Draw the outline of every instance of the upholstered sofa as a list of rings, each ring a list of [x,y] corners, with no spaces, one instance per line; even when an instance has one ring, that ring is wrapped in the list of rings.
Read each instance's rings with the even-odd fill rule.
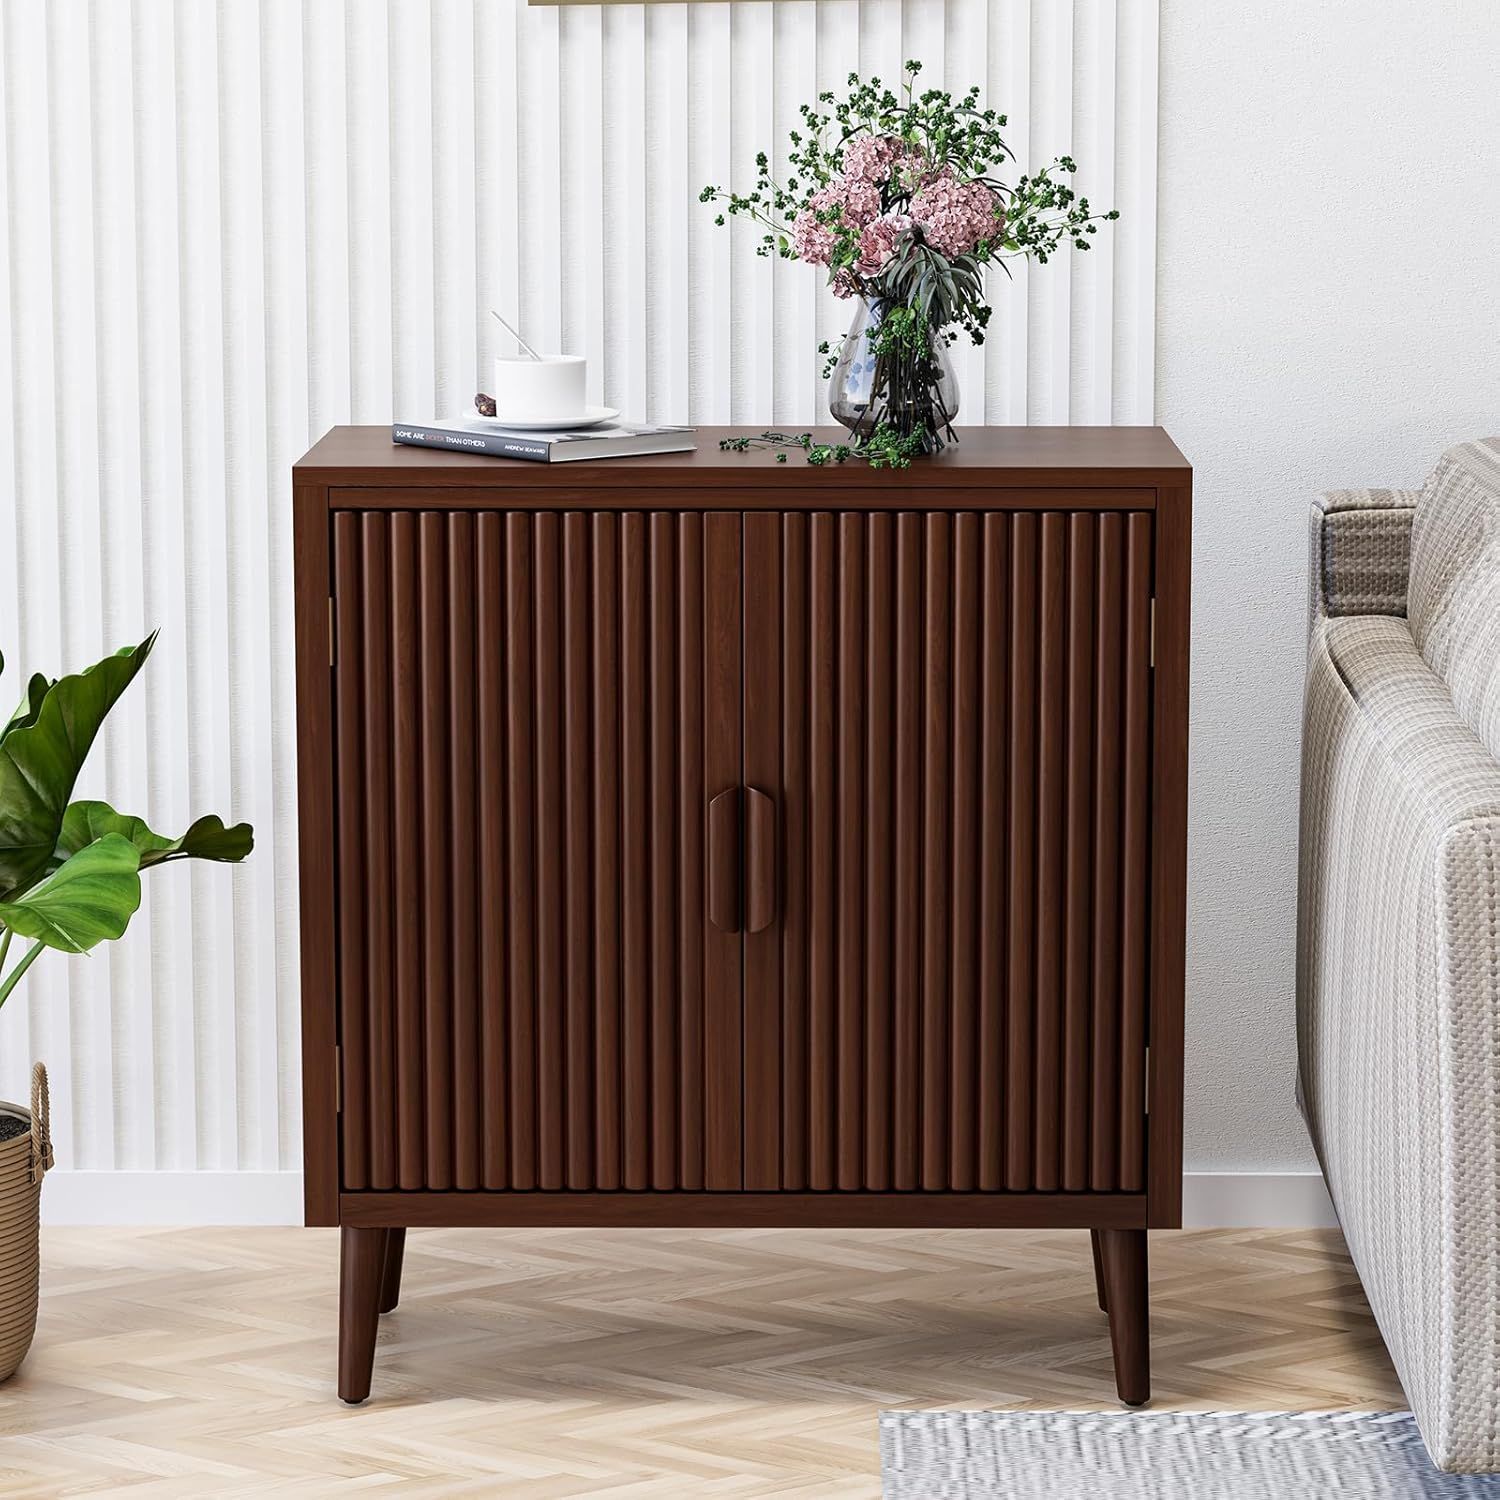
[[[1304,714],[1298,962],[1299,1098],[1355,1264],[1433,1458],[1445,1470],[1480,1472],[1500,1470],[1500,437],[1451,449],[1421,491],[1349,490],[1322,496],[1311,515],[1311,604]]]

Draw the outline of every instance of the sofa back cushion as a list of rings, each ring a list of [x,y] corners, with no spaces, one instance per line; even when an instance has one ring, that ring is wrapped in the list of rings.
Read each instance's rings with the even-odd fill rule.
[[[1446,452],[1420,494],[1414,515],[1407,615],[1416,644],[1433,672],[1446,682],[1458,712],[1496,757],[1500,757],[1500,436],[1459,445]]]

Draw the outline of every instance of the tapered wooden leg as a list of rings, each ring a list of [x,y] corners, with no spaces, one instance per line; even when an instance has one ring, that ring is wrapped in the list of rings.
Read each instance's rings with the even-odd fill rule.
[[[1110,1330],[1118,1394],[1122,1402],[1132,1407],[1144,1405],[1150,1397],[1148,1286],[1146,1230],[1097,1230],[1097,1238]]]
[[[1090,1236],[1098,1305],[1101,1310],[1107,1314],[1108,1310],[1106,1288],[1100,1248],[1100,1230],[1090,1230]]]
[[[394,1228],[386,1231],[386,1246],[383,1261],[383,1269],[378,1310],[382,1315],[395,1309],[399,1301],[406,1232],[405,1228]]]
[[[378,1228],[357,1228],[346,1225],[341,1228],[340,1303],[338,1367],[338,1394],[343,1401],[355,1404],[367,1399],[370,1388],[388,1230]]]

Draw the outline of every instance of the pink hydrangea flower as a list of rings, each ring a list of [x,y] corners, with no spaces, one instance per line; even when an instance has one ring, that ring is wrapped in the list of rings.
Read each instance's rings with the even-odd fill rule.
[[[881,197],[878,187],[872,182],[845,177],[840,180],[844,222],[861,229],[877,217],[881,209]]]
[[[813,193],[792,227],[793,246],[799,258],[818,264],[828,264],[836,238],[835,225],[820,218],[836,206],[841,216],[837,222],[856,230],[861,230],[880,213],[880,195],[877,185],[867,181],[840,176]]]
[[[843,158],[844,172],[847,177],[877,184],[887,181],[897,160],[905,154],[905,145],[900,137],[864,135],[855,138],[846,145]]]
[[[828,207],[832,201],[830,190],[826,186],[814,193],[791,226],[791,238],[794,251],[799,258],[810,263],[826,265],[830,259],[835,239],[835,229],[820,220],[819,211]]]
[[[946,170],[927,181],[912,199],[911,214],[930,244],[950,259],[974,249],[980,240],[994,238],[1003,228],[1003,216],[997,196],[981,182],[960,180]]]
[[[925,170],[926,158],[898,136],[880,136],[865,135],[856,137],[844,147],[844,176],[878,185],[896,179],[906,187],[914,186]]]
[[[858,268],[862,275],[872,276],[878,273],[890,257],[900,239],[910,231],[913,221],[909,215],[898,213],[886,213],[871,221],[863,230],[860,238]]]

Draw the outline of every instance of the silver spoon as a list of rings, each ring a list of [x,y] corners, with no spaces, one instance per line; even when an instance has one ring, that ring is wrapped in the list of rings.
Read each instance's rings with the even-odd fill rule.
[[[542,359],[521,336],[515,328],[495,310],[491,309],[492,316],[496,318],[526,354],[533,360],[538,360]]]

